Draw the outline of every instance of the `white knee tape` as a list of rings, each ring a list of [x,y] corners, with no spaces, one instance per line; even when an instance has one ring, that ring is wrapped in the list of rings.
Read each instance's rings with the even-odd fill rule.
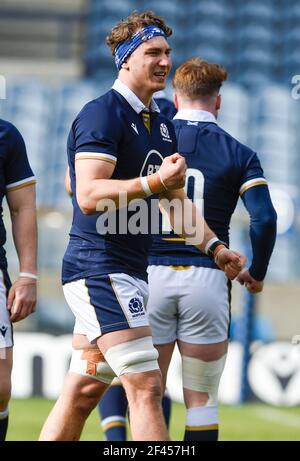
[[[112,380],[115,378],[115,374],[109,365],[108,365],[100,351],[94,350],[73,350],[72,355],[69,371],[98,380],[106,384],[111,384]]]
[[[182,363],[183,385],[184,388],[199,392],[208,393],[209,399],[206,406],[216,406],[218,403],[218,390],[221,377],[226,361],[226,355],[215,361],[206,362],[199,359],[183,356],[182,357]]]
[[[116,374],[118,376],[129,373],[137,373],[150,371],[159,369],[157,360],[158,358],[158,353],[153,345],[152,338],[150,337],[141,338],[116,345],[107,350],[104,357]]]

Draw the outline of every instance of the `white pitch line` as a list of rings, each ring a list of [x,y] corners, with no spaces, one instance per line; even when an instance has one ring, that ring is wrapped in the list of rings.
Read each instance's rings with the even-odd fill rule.
[[[279,424],[294,427],[300,429],[300,416],[295,415],[291,414],[284,410],[279,410],[271,408],[267,408],[265,409],[260,409],[252,410],[253,413],[260,418],[263,419],[267,420],[276,424]]]

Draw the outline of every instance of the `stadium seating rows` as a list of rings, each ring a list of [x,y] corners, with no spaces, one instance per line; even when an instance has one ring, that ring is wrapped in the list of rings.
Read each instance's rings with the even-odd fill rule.
[[[227,67],[231,75],[231,80],[251,87],[268,82],[286,82],[299,70],[298,66],[300,54],[300,3],[296,0],[272,0],[244,2],[243,0],[186,0],[183,5],[182,0],[120,0],[112,2],[108,0],[91,0],[87,23],[86,68],[88,76],[100,76],[104,69],[113,69],[113,63],[108,49],[105,43],[105,38],[114,24],[134,10],[142,11],[151,9],[164,17],[174,30],[174,34],[170,41],[173,47],[173,61],[176,66],[188,57],[198,55],[208,60],[221,63]]]

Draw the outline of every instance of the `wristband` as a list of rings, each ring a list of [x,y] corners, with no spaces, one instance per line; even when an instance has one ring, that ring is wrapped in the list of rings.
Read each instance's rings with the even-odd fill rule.
[[[213,239],[211,239],[207,244],[205,248],[206,252],[206,254],[211,258],[209,259],[215,260],[215,252],[219,246],[220,246],[224,247],[228,249],[228,247],[227,243],[220,240],[216,238]]]
[[[148,180],[147,178],[149,177],[145,176],[140,177],[142,188],[147,197],[153,194],[149,186]]]
[[[35,274],[28,272],[20,272],[19,275],[19,277],[23,277],[30,278],[36,280],[38,280],[38,276]]]

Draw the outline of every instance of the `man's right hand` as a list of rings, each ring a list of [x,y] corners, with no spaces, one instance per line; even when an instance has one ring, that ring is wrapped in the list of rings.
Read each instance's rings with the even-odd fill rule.
[[[185,183],[186,176],[185,176],[187,168],[186,162],[184,158],[178,152],[172,155],[165,158],[164,159],[159,171],[164,184],[168,190],[180,189],[184,187]]]

